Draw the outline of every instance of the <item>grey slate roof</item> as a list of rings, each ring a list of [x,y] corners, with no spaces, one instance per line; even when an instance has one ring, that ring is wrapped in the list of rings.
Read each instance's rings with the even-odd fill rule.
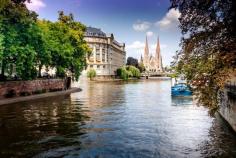
[[[102,31],[101,30],[101,29],[91,27],[87,27],[86,30],[86,31],[85,35],[88,36],[93,36],[102,37],[106,37],[106,34]]]

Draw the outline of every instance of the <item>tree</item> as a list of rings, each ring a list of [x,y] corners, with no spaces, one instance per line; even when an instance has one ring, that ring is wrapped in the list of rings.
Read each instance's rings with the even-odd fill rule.
[[[38,24],[43,32],[43,40],[46,41],[45,48],[45,52],[50,54],[52,60],[49,65],[51,67],[55,67],[57,71],[56,72],[57,76],[62,77],[66,76],[66,74],[72,74],[77,81],[79,79],[80,73],[86,65],[86,54],[91,52],[87,44],[84,39],[85,26],[78,22],[74,21],[72,13],[68,16],[64,14],[61,10],[59,13],[58,21],[53,23],[49,21],[39,21]],[[41,56],[45,58],[45,55]],[[47,65],[48,63],[42,63]]]
[[[95,76],[96,78],[96,70],[92,69],[89,69],[87,73],[87,77],[91,78],[89,79],[92,80]]]
[[[179,10],[181,14],[179,19],[183,37],[181,42],[182,50],[178,52],[175,58],[177,63],[176,67],[179,72],[185,74],[189,82],[196,87],[194,90],[198,97],[199,102],[214,109],[217,108],[217,91],[222,88],[230,73],[236,69],[236,38],[235,21],[236,17],[235,10],[235,1],[231,0],[217,0],[212,1],[194,0],[183,1],[181,0],[171,0],[172,5],[171,7]]]
[[[11,75],[13,67],[15,67],[17,75],[23,80],[31,80],[37,77],[37,72],[39,77],[41,74],[41,70],[43,66],[47,67],[56,68],[58,77],[64,77],[68,74],[72,75],[74,80],[78,80],[81,71],[86,65],[86,54],[91,52],[84,38],[85,26],[79,22],[75,21],[72,14],[66,15],[60,10],[58,21],[54,22],[37,20],[37,13],[28,10],[25,4],[26,0],[1,0],[0,11],[0,61],[1,71],[0,80],[4,80]]]
[[[32,79],[36,77],[35,58],[36,57],[35,44],[36,39],[34,39],[34,35],[36,27],[36,22],[37,16],[35,13],[28,10],[25,5],[25,0],[1,0],[0,15],[0,22],[1,28],[0,32],[3,36],[2,41],[2,46],[1,69],[1,75],[3,79],[6,71],[11,67],[15,65],[17,73],[21,78],[25,80]]]
[[[138,67],[138,60],[132,57],[128,57],[127,60],[127,65],[131,65],[137,67]]]
[[[38,45],[34,48],[36,48],[37,55],[36,56],[36,62],[38,69],[38,76],[41,77],[41,71],[43,66],[48,67],[50,66],[52,62],[52,58],[50,49],[49,36],[49,27],[51,23],[50,21],[41,20],[37,20],[37,30],[34,31],[37,31],[36,37],[37,41],[35,41],[35,44]]]
[[[145,71],[145,67],[143,63],[141,61],[138,66],[138,70],[139,68],[140,72],[144,72]]]

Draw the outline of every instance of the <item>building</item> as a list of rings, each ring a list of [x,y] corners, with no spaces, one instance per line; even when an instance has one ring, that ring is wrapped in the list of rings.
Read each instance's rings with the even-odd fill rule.
[[[140,58],[141,63],[143,63],[145,67],[145,70],[148,72],[163,72],[162,58],[161,54],[160,47],[159,37],[158,36],[157,43],[155,52],[155,56],[154,56],[150,53],[149,55],[149,51],[148,40],[146,36],[146,41],[144,51],[144,56],[141,55],[141,60]]]
[[[120,67],[124,65],[125,65],[126,58],[125,45],[124,43],[120,43],[115,40],[113,34],[107,34],[102,31],[99,29],[91,27],[87,27],[87,29],[85,35],[85,39],[89,46],[92,50],[91,54],[87,56],[87,70],[91,69],[91,68],[95,69],[98,76],[115,75],[116,70]]]

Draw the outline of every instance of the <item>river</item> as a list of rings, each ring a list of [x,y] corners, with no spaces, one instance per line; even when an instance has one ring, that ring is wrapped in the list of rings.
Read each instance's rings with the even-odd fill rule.
[[[171,82],[168,80],[150,80],[152,79],[129,82],[118,82],[96,83],[87,84],[85,81],[80,84],[83,89],[82,92],[74,93],[68,96],[61,96],[45,99],[8,105],[0,106],[0,157],[20,157],[49,158],[59,157],[72,158],[76,157],[85,158],[157,158],[159,157],[168,158],[188,157],[192,158],[197,157],[236,157],[236,135],[223,119],[217,114],[213,117],[208,115],[208,109],[196,105],[192,98],[172,98],[170,92]]]

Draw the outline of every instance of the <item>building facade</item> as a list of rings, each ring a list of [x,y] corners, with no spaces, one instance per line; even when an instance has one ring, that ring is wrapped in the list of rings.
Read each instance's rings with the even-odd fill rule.
[[[144,56],[141,55],[141,60],[140,58],[141,64],[142,62],[145,67],[145,70],[148,72],[163,72],[162,58],[161,54],[159,38],[157,39],[157,43],[155,52],[155,56],[154,56],[150,53],[149,52],[148,40],[146,36],[146,41],[144,51]]]
[[[124,65],[125,65],[126,57],[125,45],[124,43],[120,43],[115,40],[113,34],[106,34],[99,29],[91,27],[87,27],[87,29],[85,35],[85,39],[89,46],[92,50],[91,54],[87,56],[87,66],[88,64],[86,71],[90,69],[95,69],[98,76],[115,75],[116,70],[120,67]]]

